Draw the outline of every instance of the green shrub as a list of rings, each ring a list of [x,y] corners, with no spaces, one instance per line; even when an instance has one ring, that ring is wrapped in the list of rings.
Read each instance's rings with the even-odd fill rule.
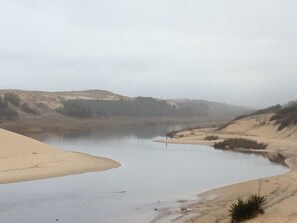
[[[279,131],[291,125],[296,125],[297,123],[297,104],[292,104],[292,105],[285,107],[279,111],[276,115],[272,116],[270,120],[273,121],[275,121],[277,125],[279,125],[278,129]]]
[[[265,205],[265,197],[258,195],[254,194],[250,194],[247,200],[245,201],[239,198],[238,199],[236,203],[231,204],[229,212],[230,212],[231,218],[231,223],[235,223],[256,217],[259,213],[262,214],[264,213],[263,208],[264,203]]]
[[[232,219],[231,223],[238,221],[238,222],[245,219],[248,219],[248,216],[250,212],[249,207],[242,199],[238,198],[237,202],[232,204],[231,203],[230,209],[229,211]]]
[[[253,210],[257,212],[258,210],[261,213],[263,213],[263,211],[262,207],[265,203],[265,197],[254,194],[249,194],[248,199],[249,206],[253,208]]]
[[[222,142],[218,142],[214,144],[214,148],[219,149],[228,150],[241,149],[239,148],[248,149],[265,149],[267,146],[267,144],[262,143],[258,143],[257,141],[240,138],[229,138],[231,139],[226,139]]]
[[[207,136],[203,139],[206,140],[211,141],[219,139],[219,137],[218,136],[210,135],[208,136]]]

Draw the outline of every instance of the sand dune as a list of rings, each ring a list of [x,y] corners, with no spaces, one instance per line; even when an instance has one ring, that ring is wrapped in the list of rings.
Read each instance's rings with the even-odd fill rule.
[[[211,145],[215,142],[203,140],[206,136],[215,135],[219,137],[218,141],[228,138],[245,138],[267,143],[268,147],[263,151],[268,158],[276,161],[280,157],[284,159],[286,164],[290,167],[290,171],[283,175],[270,177],[261,179],[261,194],[267,197],[267,203],[265,206],[265,214],[253,219],[247,222],[256,223],[264,223],[297,222],[297,142],[297,127],[293,126],[286,128],[279,132],[273,121],[269,121],[271,114],[266,115],[261,115],[250,117],[237,121],[220,131],[215,131],[215,129],[195,129],[178,133],[175,138],[166,140],[167,143],[185,143]],[[187,208],[192,211],[185,214],[181,212],[181,218],[176,222],[183,222],[208,223],[212,222],[221,223],[229,223],[231,219],[228,211],[231,203],[235,202],[239,196],[243,198],[250,193],[257,193],[259,188],[260,180],[245,182],[216,189],[200,194],[202,201],[192,204]]]
[[[84,154],[64,151],[56,149],[50,146],[35,140],[15,133],[0,129],[0,183],[7,183],[39,179],[83,173],[87,172],[107,170],[107,169],[119,167],[120,164],[110,159],[92,156]]]

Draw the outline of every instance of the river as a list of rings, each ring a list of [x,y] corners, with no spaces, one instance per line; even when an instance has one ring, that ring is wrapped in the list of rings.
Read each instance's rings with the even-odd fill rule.
[[[170,131],[173,127],[163,126],[149,126],[135,127],[108,128],[79,135],[46,135],[39,139],[58,148],[111,158],[121,163],[122,167],[102,172],[96,172],[77,175],[9,184],[0,185],[0,212],[1,222],[10,223],[35,223],[39,222],[46,223],[58,222],[67,223],[150,223],[159,213],[154,210],[164,207],[174,207],[178,208],[180,204],[177,200],[198,200],[197,194],[212,188],[247,180],[284,173],[289,169],[279,165],[275,164],[260,156],[217,150],[206,146],[196,145],[180,145],[156,143],[152,140],[162,137],[166,131]]]

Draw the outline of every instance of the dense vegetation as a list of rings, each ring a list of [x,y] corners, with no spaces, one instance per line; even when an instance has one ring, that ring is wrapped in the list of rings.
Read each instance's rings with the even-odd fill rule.
[[[3,120],[13,120],[17,118],[18,117],[18,113],[14,111],[11,107],[10,105],[9,107],[9,102],[12,103],[11,101],[13,101],[14,103],[15,98],[10,98],[10,96],[7,97],[6,95],[2,98],[1,96],[0,99],[0,119]]]
[[[202,100],[174,99],[162,100],[149,97],[143,97],[131,98],[104,91],[97,90],[74,92],[45,92],[14,90],[0,90],[1,103],[0,106],[0,118],[5,125],[5,120],[12,120],[18,117],[19,123],[15,122],[16,126],[27,118],[38,119],[45,123],[47,118],[57,117],[63,119],[63,115],[83,119],[80,121],[89,121],[85,119],[98,119],[98,121],[132,121],[141,120],[144,122],[159,122],[160,119],[163,122],[195,122],[200,121],[206,123],[212,122],[216,124],[226,120],[230,120],[238,115],[248,111],[248,109],[242,107],[229,105],[221,103]],[[9,125],[13,125],[11,122]]]
[[[229,210],[232,220],[231,218],[231,223],[235,223],[247,220],[257,216],[259,213],[262,214],[264,213],[263,208],[264,203],[265,205],[265,197],[258,195],[254,194],[250,194],[247,200],[245,201],[239,198],[238,198],[237,202],[232,204],[230,210]]]
[[[208,136],[207,136],[203,139],[206,140],[210,141],[217,140],[220,138],[218,136],[210,135]]]
[[[20,109],[24,112],[28,114],[35,115],[41,114],[36,110],[34,109],[29,106],[28,103],[23,103],[20,107]]]
[[[208,107],[206,104],[200,105],[202,104],[186,103],[181,106],[172,105],[168,103],[164,100],[159,100],[149,97],[138,97],[132,100],[106,101],[108,100],[80,100],[82,99],[65,101],[63,103],[64,107],[57,110],[62,114],[70,116],[83,118],[94,117],[124,116],[198,116],[206,116],[208,113]]]
[[[159,100],[149,97],[137,97],[137,98],[129,100],[110,101],[106,100],[85,100],[81,99],[64,101],[62,108],[58,109],[59,112],[65,115],[79,118],[102,117],[125,116],[148,116],[152,117],[157,116],[177,116],[181,117],[210,116],[215,109],[209,105],[202,101],[196,101],[178,102],[175,104],[171,104],[164,100]],[[297,124],[297,103],[292,102],[283,108],[280,104],[273,106],[258,110],[249,114],[239,116],[227,123],[219,127],[218,130],[224,129],[236,121],[251,116],[272,113],[277,114],[270,120],[275,120],[276,124],[280,124],[279,129],[280,130],[291,124]],[[6,100],[15,105],[19,105],[19,100],[13,95],[7,95],[5,100]],[[38,112],[31,109],[27,105],[22,105],[21,110],[30,114],[38,114]]]
[[[275,114],[277,115],[272,116],[270,120],[273,121],[273,120],[279,125],[278,130],[281,130],[290,125],[294,125],[297,124],[297,103],[293,103],[281,109]]]
[[[214,146],[214,148],[226,150],[230,150],[241,149],[241,148],[246,149],[265,149],[267,146],[267,144],[261,143],[259,143],[253,140],[251,140],[240,138],[231,138],[229,139],[225,139],[224,141],[215,143]]]
[[[185,103],[177,103],[178,107],[175,112],[175,115],[182,116],[208,116],[210,112],[211,109],[210,109],[209,105],[199,101],[196,101],[192,100],[192,101]]]
[[[3,120],[15,120],[19,115],[18,111],[21,111],[27,114],[33,115],[37,115],[40,114],[37,110],[30,107],[28,103],[21,103],[21,101],[18,95],[8,92],[9,93],[5,93],[1,98],[0,96],[0,119]]]
[[[105,117],[112,116],[161,116],[169,114],[173,114],[175,111],[175,107],[168,104],[164,101],[160,101],[152,98],[143,98],[139,97],[133,100],[123,101],[92,100],[71,100],[63,102],[64,108],[59,109],[58,111],[66,115],[83,118],[90,117],[96,117],[101,116]]]
[[[3,102],[7,104],[10,103],[15,106],[20,106],[20,100],[19,96],[9,92],[5,94],[4,97]]]

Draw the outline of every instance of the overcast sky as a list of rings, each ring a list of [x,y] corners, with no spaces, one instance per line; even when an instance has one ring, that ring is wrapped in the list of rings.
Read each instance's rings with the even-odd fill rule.
[[[180,98],[203,99],[253,107],[262,107],[297,99],[297,0],[291,0],[18,0],[0,0],[0,88],[55,91],[66,90],[102,89],[129,96],[150,96],[162,98]]]

